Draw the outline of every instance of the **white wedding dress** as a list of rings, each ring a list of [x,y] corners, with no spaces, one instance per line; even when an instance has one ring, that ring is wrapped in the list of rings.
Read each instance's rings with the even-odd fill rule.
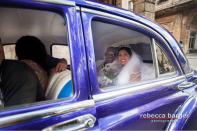
[[[131,74],[135,73],[137,69],[140,74],[141,78],[140,76],[140,81],[144,81],[146,80],[155,78],[155,74],[153,64],[151,64],[143,63],[142,59],[133,51],[132,52],[132,56],[127,64],[123,67],[118,75],[115,83],[117,84],[115,85],[124,85],[130,83],[132,83],[131,79],[130,81]]]

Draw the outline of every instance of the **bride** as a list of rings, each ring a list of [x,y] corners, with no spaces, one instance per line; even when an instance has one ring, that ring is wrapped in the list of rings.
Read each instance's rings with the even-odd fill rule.
[[[143,63],[143,62],[140,56],[139,56],[133,51],[128,47],[120,47],[118,51],[118,62],[121,67],[122,67],[120,71],[116,78],[116,85],[122,85],[136,82],[141,81],[143,81],[155,78],[155,73],[153,64]]]

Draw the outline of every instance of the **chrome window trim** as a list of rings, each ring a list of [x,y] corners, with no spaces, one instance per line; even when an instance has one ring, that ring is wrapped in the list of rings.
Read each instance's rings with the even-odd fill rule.
[[[166,78],[168,76],[173,76],[177,75],[177,72],[175,71],[171,72],[168,72],[163,74],[159,74],[159,78],[161,78],[165,77]]]
[[[133,85],[128,88],[128,85],[125,86],[125,88],[119,88],[119,90],[116,90],[108,92],[100,93],[102,94],[93,95],[93,98],[95,102],[98,102],[106,100],[112,99],[116,97],[119,97],[123,95],[135,95],[143,91],[147,91],[156,87],[157,86],[162,86],[164,85],[172,82],[183,81],[185,80],[185,76],[183,75],[181,76],[175,77],[168,79],[170,78],[160,79],[156,79],[158,80],[154,82],[150,82],[146,84],[137,85]]]
[[[156,46],[155,39],[153,38],[151,38],[152,47],[152,51],[153,61],[154,59],[153,63],[154,61],[153,65],[154,63],[156,77],[157,79],[159,76],[159,72],[158,59],[156,50]]]
[[[0,127],[2,127],[10,125],[14,125],[19,122],[23,122],[30,119],[30,120],[36,117],[37,118],[43,118],[55,115],[60,115],[66,113],[68,113],[80,110],[81,109],[89,108],[90,107],[94,107],[95,105],[95,104],[94,100],[87,100],[79,102],[78,102],[67,105],[61,105],[57,107],[55,107],[44,109],[28,112],[14,115],[2,117],[0,117]]]
[[[170,47],[169,47],[168,43],[162,36],[152,29],[144,25],[139,23],[126,18],[120,17],[122,16],[118,16],[111,14],[110,14],[103,12],[95,10],[82,7],[81,6],[81,11],[84,12],[90,13],[93,14],[100,15],[106,17],[108,17],[120,20],[124,22],[126,22],[142,28],[148,31],[149,32],[150,32],[156,35],[157,36],[166,44],[174,58],[177,64],[179,69],[181,72],[181,74],[184,74],[179,62],[178,61],[174,53]]]
[[[33,1],[41,2],[50,3],[62,5],[75,6],[76,6],[75,2],[67,0],[35,0]]]
[[[194,71],[191,72],[186,74],[186,77],[192,77],[194,75]]]
[[[76,10],[79,11],[80,11],[80,7],[78,6],[76,6]]]

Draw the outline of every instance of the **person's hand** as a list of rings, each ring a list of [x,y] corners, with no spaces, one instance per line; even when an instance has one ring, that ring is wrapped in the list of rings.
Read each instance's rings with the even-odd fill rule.
[[[132,74],[131,73],[130,78],[131,82],[134,82],[142,80],[141,79],[141,73],[139,72],[137,72]]]
[[[61,72],[67,69],[67,61],[64,59],[59,62],[58,63],[55,68],[55,72],[58,73],[56,72]]]

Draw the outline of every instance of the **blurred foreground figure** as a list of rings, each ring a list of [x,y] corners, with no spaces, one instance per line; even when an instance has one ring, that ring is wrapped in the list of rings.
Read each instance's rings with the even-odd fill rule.
[[[21,104],[31,103],[44,100],[44,93],[41,86],[39,81],[36,75],[32,69],[29,66],[22,62],[17,60],[5,60],[5,57],[2,45],[0,39],[0,82],[1,98],[1,102],[4,103],[4,106],[9,106]]]

